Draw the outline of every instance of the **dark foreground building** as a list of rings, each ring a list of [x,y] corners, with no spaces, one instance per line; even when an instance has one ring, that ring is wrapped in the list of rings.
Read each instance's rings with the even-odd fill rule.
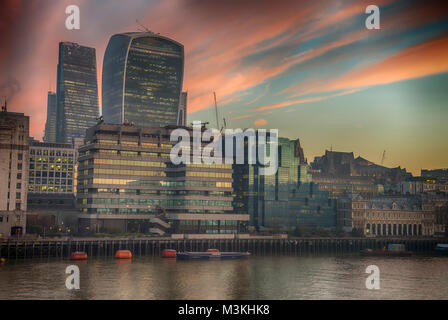
[[[72,143],[72,139],[76,137],[84,137],[86,129],[96,124],[96,119],[99,115],[98,98],[96,56],[95,49],[70,42],[61,42],[59,45],[59,56],[57,74],[57,109],[56,132],[56,142],[61,143]]]
[[[336,226],[336,201],[329,199],[329,192],[319,191],[317,184],[313,183],[299,139],[295,140],[284,138],[278,138],[278,171],[272,175],[260,175],[260,164],[234,164],[234,187],[236,195],[233,204],[236,212],[242,211],[250,213],[250,225],[257,231],[270,230],[275,232],[292,230],[297,227],[322,227],[331,228]],[[247,143],[245,147],[247,155]]]
[[[163,233],[186,233],[229,234],[243,231],[249,217],[247,213],[233,213],[232,164],[188,164],[174,165],[170,159],[170,152],[174,142],[170,142],[170,133],[176,126],[160,128],[148,128],[129,125],[120,125],[100,123],[87,131],[85,143],[79,150],[78,184],[77,205],[81,211],[80,222],[81,229],[103,231],[118,230],[122,232]],[[183,127],[190,132],[191,128]]]
[[[153,127],[161,127],[178,124],[179,109],[183,78],[184,60],[184,50],[183,45],[173,40],[151,32],[130,32],[112,36],[107,47],[104,58],[102,77],[102,113],[106,123],[122,124],[126,122],[133,123],[138,126]]]

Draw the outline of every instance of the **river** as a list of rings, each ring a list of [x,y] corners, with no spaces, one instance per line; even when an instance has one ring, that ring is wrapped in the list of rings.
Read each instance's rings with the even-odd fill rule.
[[[409,257],[361,257],[353,254],[341,256],[329,255],[307,256],[262,256],[239,260],[209,261],[179,261],[154,257],[136,257],[129,261],[110,258],[91,258],[87,261],[74,262],[58,258],[13,260],[0,264],[0,299],[283,299],[448,299],[448,257],[413,256]],[[72,264],[78,265],[80,270],[80,290],[68,290],[65,285],[66,275],[65,268]],[[366,268],[370,265],[377,265],[380,271],[380,290],[370,290],[366,288]]]

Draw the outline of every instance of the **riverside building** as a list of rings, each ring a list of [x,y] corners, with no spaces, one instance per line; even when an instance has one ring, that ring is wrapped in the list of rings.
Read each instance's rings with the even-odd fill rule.
[[[298,226],[311,227],[336,227],[336,205],[334,200],[329,199],[328,192],[318,190],[318,185],[313,183],[299,139],[293,140],[285,138],[278,138],[278,169],[274,175],[260,175],[260,164],[234,164],[234,189],[236,194],[233,204],[236,212],[242,211],[250,213],[250,226],[257,231],[270,230],[277,231],[289,231]],[[245,144],[245,153],[249,152]]]
[[[365,198],[357,194],[350,194],[345,197],[338,200],[338,225],[342,227],[346,232],[355,229],[366,236],[410,236],[414,237],[421,236],[432,236],[434,233],[434,207],[431,203],[423,201],[420,197],[386,196],[379,197]]]
[[[0,187],[0,238],[5,237],[19,235],[24,235],[26,224],[28,169],[28,152],[29,146],[28,142],[29,130],[29,117],[21,113],[7,112],[6,105],[6,101],[0,113],[0,178],[1,182]]]
[[[226,234],[245,232],[244,225],[249,219],[249,214],[242,212],[233,214],[232,164],[186,164],[174,165],[170,159],[171,148],[178,142],[170,142],[170,133],[178,126],[169,126],[158,128],[149,128],[123,124],[123,125],[100,123],[87,130],[85,145],[79,148],[79,162],[77,204],[81,211],[80,218],[81,228],[88,229],[105,230],[136,231],[146,233],[157,227],[160,234],[167,232],[173,233]],[[190,127],[182,127],[187,130],[192,131]]]

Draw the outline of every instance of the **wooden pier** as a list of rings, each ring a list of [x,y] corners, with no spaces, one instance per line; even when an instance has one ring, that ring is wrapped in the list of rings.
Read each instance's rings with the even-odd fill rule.
[[[430,238],[286,238],[264,237],[253,237],[240,239],[183,239],[161,238],[96,238],[64,239],[12,240],[0,242],[0,256],[7,259],[38,258],[56,257],[63,258],[68,258],[73,251],[84,251],[91,257],[109,257],[114,255],[117,250],[130,250],[134,256],[160,256],[163,249],[174,249],[180,251],[204,251],[210,248],[216,248],[222,251],[248,251],[255,255],[296,255],[326,253],[343,253],[358,252],[363,248],[380,249],[392,243],[403,243],[408,250],[415,252],[432,252],[437,243],[448,243],[448,238]]]

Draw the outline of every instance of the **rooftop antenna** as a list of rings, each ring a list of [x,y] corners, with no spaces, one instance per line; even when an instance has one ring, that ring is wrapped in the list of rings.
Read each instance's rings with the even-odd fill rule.
[[[138,19],[136,19],[136,23],[145,30],[145,31],[149,33],[154,33],[148,29],[148,28],[138,21]]]

